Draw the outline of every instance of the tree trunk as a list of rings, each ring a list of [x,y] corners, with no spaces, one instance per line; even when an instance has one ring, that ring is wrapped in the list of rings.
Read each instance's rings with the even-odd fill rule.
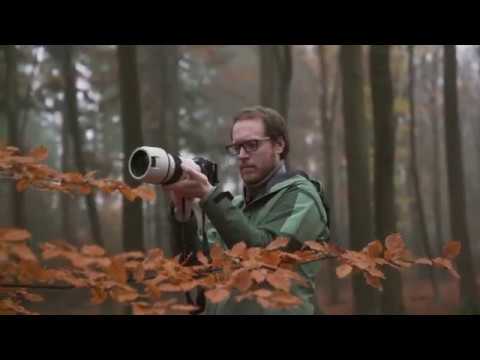
[[[262,106],[268,107],[277,110],[287,121],[289,114],[290,92],[293,72],[292,53],[291,45],[260,45],[260,87],[261,91],[260,96]],[[288,168],[288,159],[287,166]]]
[[[124,171],[123,172],[125,182],[130,186],[135,186],[140,185],[130,175],[128,169],[128,160],[132,152],[138,147],[143,146],[143,140],[141,124],[141,109],[139,87],[137,61],[137,49],[135,45],[118,45],[119,74],[121,105],[121,115],[123,127]],[[123,197],[123,235],[124,251],[144,250],[143,237],[143,223],[142,202],[138,199],[132,203]]]
[[[73,142],[73,150],[76,166],[80,173],[85,174],[87,170],[82,151],[83,145],[83,134],[80,128],[79,120],[76,83],[77,79],[74,57],[74,49],[72,45],[63,45],[62,67],[65,80],[65,118],[69,126]],[[104,246],[97,209],[95,201],[95,195],[93,194],[85,197],[92,233],[93,241],[100,246]]]
[[[18,85],[18,72],[17,51],[15,45],[5,45],[6,71],[6,104],[8,124],[8,144],[11,146],[15,146],[22,150],[23,145],[20,141],[18,125]],[[20,228],[26,228],[25,193],[16,191],[16,185],[14,182],[11,187],[11,206],[13,217],[12,221],[14,226]]]
[[[418,169],[420,168],[417,163],[418,159],[416,137],[416,112],[415,89],[415,81],[416,77],[415,73],[414,56],[414,45],[408,45],[409,71],[409,104],[411,124],[410,129],[410,136],[411,156],[410,165],[414,189],[416,206],[420,227],[420,235],[426,256],[432,258],[432,252],[429,239],[423,195],[421,188],[421,182]],[[432,284],[434,299],[438,301],[439,295],[438,285],[435,277],[433,268],[429,268],[429,276]]]
[[[159,146],[171,153],[178,154],[179,150],[178,116],[179,106],[179,50],[177,45],[153,45],[146,48],[148,56],[148,73],[151,78],[150,80],[151,90],[155,95],[155,101],[151,101],[149,108],[150,108],[152,117],[149,127],[152,136],[151,141],[155,146]],[[158,201],[155,205],[155,218],[156,224],[155,231],[157,242],[161,239],[165,239],[162,245],[169,248],[173,257],[181,253],[178,224],[169,217],[169,205],[163,190],[159,188],[157,192],[157,197]]]
[[[75,239],[75,235],[73,222],[70,204],[71,198],[66,194],[60,194],[62,214],[61,213],[62,221],[62,234],[65,241],[69,241],[77,245],[77,239]],[[70,161],[69,161],[71,150],[70,152],[69,129],[67,119],[67,115],[66,104],[65,106],[62,129],[62,154],[61,158],[62,164],[62,172],[66,173],[71,171],[70,166]]]
[[[462,245],[462,250],[458,260],[459,272],[461,276],[460,285],[460,290],[463,307],[465,311],[474,312],[479,310],[478,295],[476,285],[474,268],[472,259],[470,241],[467,224],[466,199],[462,150],[462,142],[458,109],[457,74],[457,68],[456,49],[455,45],[444,45],[444,101],[446,121],[445,124],[445,134],[450,205],[450,213],[452,234],[453,240],[460,241]]]
[[[320,107],[320,114],[324,144],[323,152],[324,154],[324,162],[326,165],[326,170],[322,176],[326,179],[329,202],[331,210],[330,229],[330,233],[331,241],[336,241],[337,236],[336,227],[337,227],[335,205],[336,173],[334,157],[335,153],[335,119],[332,115],[335,113],[334,109],[336,105],[336,82],[333,86],[333,91],[332,100],[330,103],[329,90],[330,79],[328,77],[329,70],[326,55],[326,50],[325,45],[318,45],[318,54],[320,75],[321,87],[320,99],[319,103]],[[336,263],[331,260],[328,264],[328,274],[330,294],[330,304],[337,304],[339,301],[339,296],[338,279],[336,275]]]
[[[368,127],[365,115],[364,90],[362,55],[362,45],[342,45],[340,49],[340,63],[342,75],[343,103],[343,108],[345,123],[345,135],[348,181],[348,187],[350,234],[351,246],[353,250],[360,250],[373,240],[373,222],[371,201],[370,176],[368,152],[369,148],[367,131]],[[358,314],[376,313],[374,289],[367,285],[364,278],[359,276],[353,276],[354,311]]]
[[[370,71],[373,106],[375,136],[375,172],[374,176],[375,202],[375,233],[377,238],[384,241],[388,235],[397,232],[397,226],[394,183],[395,143],[396,123],[393,113],[393,89],[390,66],[390,45],[370,45]],[[400,273],[388,267],[385,271],[387,279],[384,283],[384,291],[382,295],[382,313],[387,314],[402,314],[406,311],[403,302],[402,281]]]
[[[436,48],[433,57],[433,61],[431,85],[431,93],[430,100],[432,129],[434,141],[433,164],[434,169],[433,198],[434,209],[435,227],[437,253],[441,254],[443,243],[446,239],[443,221],[442,222],[443,197],[442,184],[441,179],[443,179],[440,159],[441,153],[441,143],[440,130],[441,118],[439,113],[438,94],[439,96],[438,85],[440,59],[439,52]]]

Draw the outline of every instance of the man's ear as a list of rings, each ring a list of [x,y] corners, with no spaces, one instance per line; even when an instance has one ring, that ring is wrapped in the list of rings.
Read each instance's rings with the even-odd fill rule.
[[[284,138],[278,138],[274,143],[275,150],[273,151],[279,155],[281,155],[284,151],[286,146]]]

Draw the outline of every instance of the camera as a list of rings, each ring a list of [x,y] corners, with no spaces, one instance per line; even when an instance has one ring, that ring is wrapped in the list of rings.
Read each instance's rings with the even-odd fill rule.
[[[167,186],[175,183],[182,179],[183,174],[182,163],[187,160],[168,152],[161,148],[153,147],[140,147],[133,152],[130,157],[128,163],[129,171],[131,175],[135,180],[150,184]],[[199,167],[201,172],[207,177],[210,183],[214,186],[218,184],[218,165],[206,159],[197,157],[191,160]]]

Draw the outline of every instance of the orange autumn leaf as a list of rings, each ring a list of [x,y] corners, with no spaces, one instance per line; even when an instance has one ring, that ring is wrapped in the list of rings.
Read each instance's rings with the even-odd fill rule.
[[[281,290],[288,292],[290,291],[290,288],[291,284],[290,279],[287,278],[283,276],[277,272],[273,273],[271,273],[267,275],[266,279],[269,284],[275,288]]]
[[[87,256],[96,257],[101,257],[105,255],[106,254],[105,250],[101,247],[97,245],[86,245],[82,247],[81,252],[83,254]]]
[[[383,253],[383,247],[382,243],[378,240],[368,244],[368,246],[366,248],[366,252],[370,257],[375,258],[381,257]]]
[[[196,256],[198,261],[202,264],[202,265],[207,266],[209,265],[209,261],[207,257],[204,255],[203,251],[198,251]]]
[[[31,238],[31,233],[25,230],[20,229],[8,228],[6,229],[0,229],[0,241],[13,242],[21,242],[27,240]]]
[[[143,281],[145,278],[145,270],[143,266],[143,264],[139,264],[135,270],[134,273],[134,277],[135,281],[139,282],[139,283]]]
[[[30,179],[24,178],[22,179],[20,179],[16,184],[16,188],[17,192],[23,192],[29,187],[31,183]]]
[[[430,259],[424,258],[420,258],[415,261],[416,264],[420,264],[432,266],[433,264],[433,263]]]
[[[28,261],[32,261],[36,262],[37,261],[37,257],[36,256],[33,252],[26,244],[22,243],[20,244],[15,244],[10,248],[10,252],[18,257],[19,259]]]
[[[107,292],[102,288],[97,286],[90,289],[91,296],[90,301],[90,302],[95,305],[99,305],[104,303],[108,297],[108,296]]]
[[[225,300],[230,296],[230,292],[228,290],[220,288],[215,288],[217,289],[210,290],[205,292],[205,296],[208,300],[214,304],[217,304]]]
[[[116,301],[121,303],[125,303],[134,301],[138,299],[139,295],[134,289],[128,290],[123,288],[117,287],[112,290],[111,291],[111,297]]]
[[[313,250],[321,252],[326,252],[326,250],[325,246],[320,243],[321,242],[315,241],[306,241],[305,244],[307,247]]]
[[[198,310],[198,307],[196,306],[184,304],[175,304],[170,306],[170,310],[174,311],[185,312],[192,312]]]
[[[220,245],[216,244],[211,248],[210,253],[212,260],[216,260],[224,258],[223,257],[224,251],[222,247]]]
[[[376,277],[373,276],[368,273],[364,273],[364,276],[368,284],[373,287],[381,291],[383,291],[383,289],[380,278]]]
[[[85,182],[85,180],[83,176],[79,173],[66,173],[62,175],[62,178],[64,182],[72,184],[84,184]]]
[[[351,274],[352,270],[353,272],[353,267],[347,264],[343,264],[338,267],[337,267],[336,271],[337,277],[341,279],[346,277]]]
[[[129,187],[123,186],[119,188],[119,191],[123,194],[125,198],[131,202],[133,202],[137,197],[137,196]]]
[[[290,240],[287,238],[278,238],[269,244],[266,248],[266,250],[271,251],[286,247],[289,243]]]
[[[46,159],[48,156],[48,151],[46,147],[44,146],[39,146],[31,151],[29,154],[29,156],[34,158],[34,159],[38,161],[42,161]]]
[[[232,248],[229,253],[229,255],[233,257],[242,258],[245,256],[246,252],[247,246],[245,242],[241,242],[236,244],[232,247]]]
[[[457,241],[450,241],[444,246],[443,251],[442,253],[445,258],[452,260],[456,258],[460,254],[461,250],[461,243]]]
[[[266,270],[265,272],[261,270],[253,270],[250,275],[251,275],[252,278],[259,284],[265,281],[266,277]]]
[[[233,281],[232,286],[236,288],[242,292],[246,292],[251,287],[253,283],[252,278],[249,271],[247,270],[241,270],[241,271],[234,275],[233,276]]]
[[[127,271],[125,267],[124,262],[120,260],[114,258],[111,263],[106,272],[113,280],[122,284],[126,284],[128,279]]]
[[[146,186],[141,186],[131,191],[135,194],[135,195],[146,201],[154,201],[156,198],[156,194],[154,190]]]

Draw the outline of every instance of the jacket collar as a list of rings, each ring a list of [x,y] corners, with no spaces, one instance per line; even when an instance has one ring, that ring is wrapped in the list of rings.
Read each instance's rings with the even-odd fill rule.
[[[245,186],[243,191],[244,195],[245,203],[249,204],[262,196],[266,194],[277,184],[283,181],[288,178],[287,174],[288,175],[285,163],[283,160],[267,177],[258,184],[249,187]]]

